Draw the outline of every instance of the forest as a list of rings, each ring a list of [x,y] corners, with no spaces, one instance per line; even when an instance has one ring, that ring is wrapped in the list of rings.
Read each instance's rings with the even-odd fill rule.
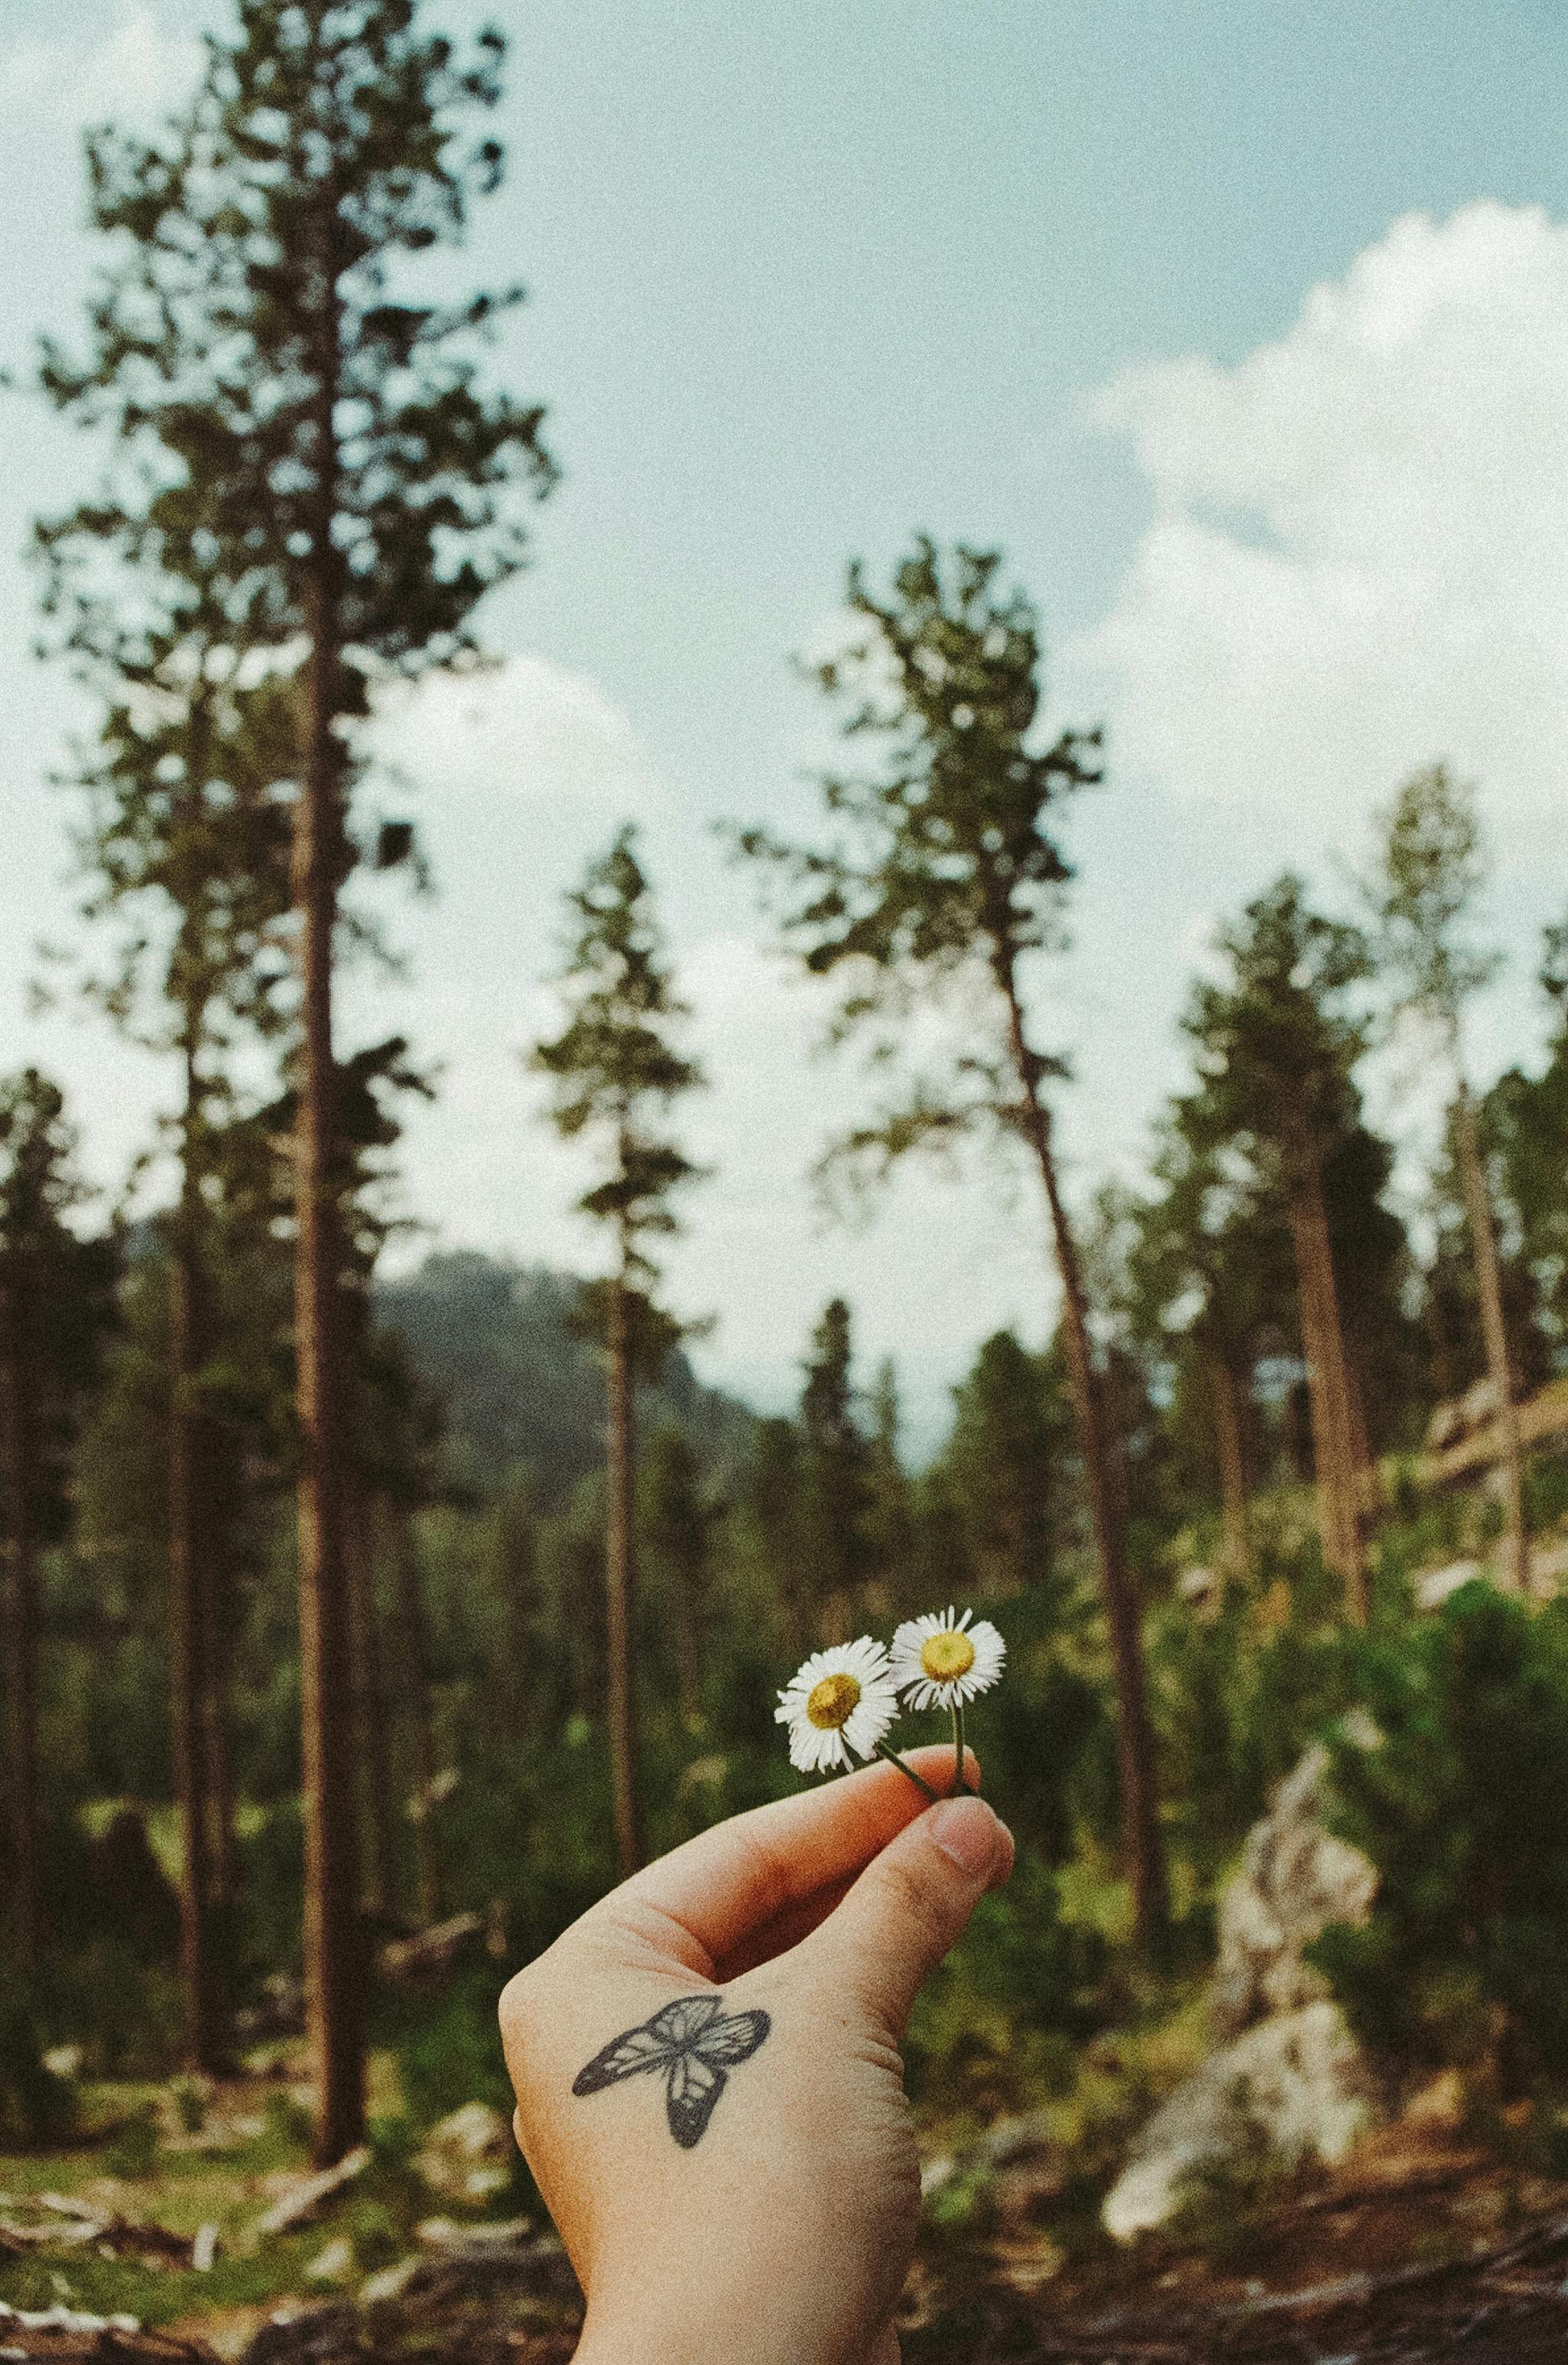
[[[451,40],[409,0],[235,0],[186,103],[156,137],[106,125],[86,142],[100,278],[74,340],[39,347],[31,396],[82,429],[80,492],[34,524],[40,644],[95,718],[48,792],[69,811],[80,918],[71,992],[166,1068],[178,1115],[146,1148],[154,1198],[114,1206],[86,1186],[78,1110],[17,1041],[0,1085],[0,1317],[6,1977],[0,2038],[0,2290],[25,2354],[166,2327],[259,2360],[503,2340],[524,2358],[570,2354],[574,2293],[509,2137],[498,1990],[619,1877],[715,1820],[796,1788],[773,1707],[804,1654],[954,1602],[996,1623],[1008,1666],[969,1726],[1019,1865],[919,2002],[906,2064],[927,2161],[927,2225],[905,2330],[908,2357],[1196,2355],[1048,2335],[1051,2309],[1169,2281],[1198,2310],[1314,2281],[1336,2225],[1372,2286],[1397,2253],[1434,2277],[1568,2208],[1568,902],[1536,950],[1545,1049],[1477,1073],[1471,1018],[1495,973],[1484,794],[1440,753],[1387,790],[1351,871],[1261,879],[1194,970],[1181,1022],[1183,1071],[1134,1179],[1063,1172],[1058,1115],[1097,1081],[1060,1057],[1044,1011],[1075,910],[1070,817],[1114,771],[1114,744],[1047,709],[1040,611],[1001,552],[912,533],[901,555],[844,569],[845,638],[812,678],[843,753],[794,836],[734,813],[727,851],[754,890],[756,937],[834,995],[833,1059],[864,1080],[859,1120],[818,1149],[825,1205],[870,1206],[904,1161],[992,1160],[1039,1250],[1037,1329],[980,1343],[932,1452],[911,1452],[895,1363],[868,1365],[843,1296],[801,1339],[794,1405],[767,1413],[706,1384],[661,1272],[669,1238],[703,1221],[687,1112],[702,1079],[645,835],[628,819],[563,899],[555,1029],[516,1049],[593,1174],[579,1205],[603,1250],[590,1278],[456,1246],[399,1254],[398,1149],[409,1105],[440,1093],[409,1039],[345,1040],[341,976],[388,957],[381,884],[420,866],[418,824],[386,806],[365,734],[386,688],[481,663],[484,597],[532,561],[530,514],[557,481],[549,414],[487,358],[510,288],[431,300],[413,259],[454,244],[499,185],[504,39]],[[1158,2208],[1125,2199],[1148,2123],[1215,2058],[1294,2014],[1309,2097],[1293,2120],[1263,2092],[1188,2148]],[[1412,1183],[1368,1081],[1391,1058],[1419,1070],[1444,1111],[1437,1156]],[[1272,1938],[1247,1937],[1235,1896],[1269,1859]],[[1245,1956],[1260,1984],[1228,2025],[1215,1998]]]

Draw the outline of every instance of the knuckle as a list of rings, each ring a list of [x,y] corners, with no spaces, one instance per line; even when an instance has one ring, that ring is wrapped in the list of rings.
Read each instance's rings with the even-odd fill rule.
[[[521,1967],[510,1978],[498,2000],[498,2017],[502,2036],[509,2053],[526,2043],[537,2023],[543,2000],[545,1981],[537,1960]]]
[[[951,1917],[945,1911],[942,1900],[909,1865],[895,1858],[885,1866],[885,1874],[895,1911],[916,1927],[928,1951],[935,1955],[945,1953],[952,1939]]]

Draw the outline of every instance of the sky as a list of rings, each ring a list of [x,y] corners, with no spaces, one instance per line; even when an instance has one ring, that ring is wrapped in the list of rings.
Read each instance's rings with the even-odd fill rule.
[[[563,893],[625,817],[638,821],[710,1087],[689,1111],[690,1147],[709,1168],[668,1262],[675,1304],[718,1318],[694,1353],[703,1374],[771,1406],[788,1399],[809,1328],[830,1295],[852,1300],[862,1358],[895,1357],[915,1433],[929,1433],[980,1338],[1007,1322],[1041,1339],[1054,1308],[1040,1211],[1025,1178],[991,1169],[905,1177],[857,1228],[827,1221],[806,1178],[823,1141],[866,1107],[865,1078],[816,1056],[823,1010],[769,952],[749,886],[724,865],[712,824],[728,816],[809,827],[827,721],[791,658],[832,643],[849,557],[885,577],[915,531],[1000,548],[1042,611],[1053,723],[1105,724],[1109,775],[1071,822],[1073,947],[1035,979],[1038,1034],[1073,1063],[1058,1118],[1070,1190],[1081,1205],[1103,1175],[1136,1175],[1152,1115],[1185,1073],[1176,1015],[1217,923],[1291,862],[1343,902],[1378,806],[1414,768],[1444,755],[1477,781],[1497,864],[1488,920],[1510,961],[1472,1031],[1476,1076],[1538,1055],[1544,1022],[1530,983],[1540,928],[1568,900],[1568,16],[1555,0],[1327,0],[1310,10],[1256,0],[566,0],[487,11],[454,0],[431,12],[458,28],[498,13],[510,35],[507,184],[448,264],[451,286],[522,277],[531,294],[495,358],[509,385],[544,402],[561,488],[534,516],[534,565],[482,612],[492,672],[430,685],[381,717],[385,806],[418,814],[435,891],[386,912],[407,973],[347,981],[344,1045],[400,1026],[439,1070],[439,1097],[408,1123],[402,1257],[461,1244],[591,1271],[597,1244],[572,1209],[582,1163],[552,1138],[520,1052],[552,1025]],[[0,1059],[43,1063],[67,1085],[94,1178],[118,1191],[174,1084],[165,1067],[73,1011],[33,1008],[38,941],[83,947],[68,875],[70,796],[48,785],[87,712],[37,657],[29,522],[92,489],[93,446],[18,391],[7,397],[0,521],[0,657],[7,687],[9,858],[0,874]],[[80,128],[107,112],[151,119],[187,88],[221,0],[0,0],[0,362],[25,381],[38,331],[71,337],[96,259],[84,220]],[[1393,1065],[1373,1088],[1415,1177],[1429,1107]]]

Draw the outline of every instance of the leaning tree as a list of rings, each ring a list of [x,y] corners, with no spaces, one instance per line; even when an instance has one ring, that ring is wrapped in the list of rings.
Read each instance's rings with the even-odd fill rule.
[[[421,24],[418,0],[238,0],[231,29],[210,37],[197,94],[157,139],[103,129],[88,140],[93,221],[115,247],[92,301],[86,357],[45,350],[45,384],[61,407],[116,432],[119,461],[104,511],[175,532],[196,511],[206,560],[223,579],[234,644],[292,678],[297,697],[292,874],[299,986],[295,1189],[300,1606],[306,1859],[305,1948],[318,2090],[315,2155],[330,2161],[358,2138],[364,2125],[364,2045],[349,1719],[342,1712],[351,1676],[343,1489],[349,1421],[340,1316],[344,1250],[336,1216],[333,992],[342,890],[356,858],[349,809],[364,761],[364,724],[380,686],[464,659],[476,602],[525,560],[514,494],[550,487],[539,409],[483,385],[476,353],[519,291],[439,304],[398,283],[402,265],[462,233],[473,201],[498,186],[500,148],[469,128],[498,102],[503,37],[487,29],[467,54]]]
[[[946,558],[924,536],[898,569],[888,599],[874,597],[859,566],[850,569],[847,604],[859,628],[847,648],[814,669],[851,742],[883,751],[877,769],[823,779],[830,837],[822,845],[792,847],[760,829],[740,834],[739,847],[789,882],[781,932],[809,971],[840,986],[837,1036],[870,1035],[879,1049],[896,1053],[913,1003],[960,1000],[971,1023],[943,1073],[916,1078],[906,1095],[837,1144],[837,1163],[851,1174],[871,1180],[913,1151],[941,1149],[979,1131],[1023,1144],[1044,1192],[1062,1300],[1062,1333],[1078,1440],[1100,1569],[1116,1691],[1122,1810],[1140,1938],[1157,1945],[1169,1916],[1137,1582],[1129,1564],[1118,1446],[1093,1351],[1080,1251],[1060,1186],[1050,1086],[1067,1073],[1062,1059],[1041,1047],[1029,1005],[1036,957],[1062,944],[1064,892],[1073,874],[1059,842],[1058,813],[1078,790],[1099,780],[1097,733],[1039,736],[1041,650],[1036,612],[1022,590],[998,590],[999,555],[959,547]]]

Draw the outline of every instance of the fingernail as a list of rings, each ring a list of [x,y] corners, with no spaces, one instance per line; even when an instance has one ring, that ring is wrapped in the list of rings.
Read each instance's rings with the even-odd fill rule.
[[[946,1799],[929,1812],[930,1833],[937,1848],[971,1878],[981,1879],[989,1876],[996,1862],[1001,1827],[990,1806],[975,1796]]]

